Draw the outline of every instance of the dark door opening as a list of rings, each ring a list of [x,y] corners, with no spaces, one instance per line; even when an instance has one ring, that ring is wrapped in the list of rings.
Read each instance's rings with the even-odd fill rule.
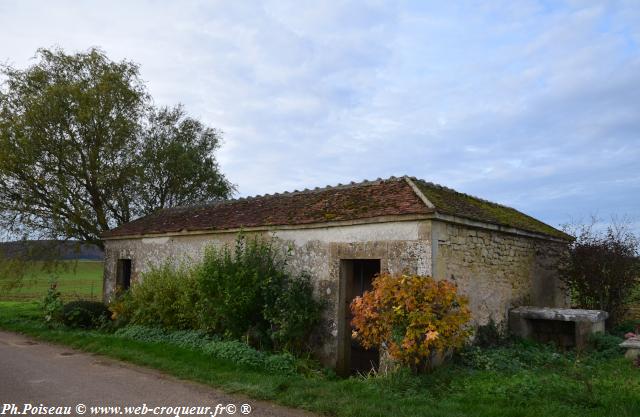
[[[380,259],[358,259],[356,260],[347,260],[343,261],[345,285],[345,310],[344,323],[345,331],[344,356],[344,362],[342,365],[342,374],[368,373],[371,369],[378,369],[379,365],[379,350],[375,348],[369,349],[363,348],[357,341],[352,339],[351,335],[353,330],[351,325],[352,315],[351,310],[349,306],[353,299],[361,295],[372,288],[372,282],[374,277],[380,273],[381,267]]]
[[[117,263],[117,278],[116,285],[117,289],[124,290],[128,290],[131,283],[132,263],[131,259],[119,259]]]

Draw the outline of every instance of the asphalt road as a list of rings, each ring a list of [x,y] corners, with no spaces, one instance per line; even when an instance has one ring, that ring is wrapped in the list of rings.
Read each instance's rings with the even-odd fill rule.
[[[137,415],[144,415],[143,403],[147,406],[146,416],[156,415],[175,416],[174,411],[167,408],[176,406],[199,407],[210,407],[209,411],[193,409],[208,417],[214,415],[218,404],[217,416],[229,416],[234,409],[229,404],[235,405],[235,416],[276,416],[280,417],[309,416],[313,414],[221,392],[204,385],[180,380],[157,371],[128,364],[103,357],[81,352],[68,348],[36,341],[20,335],[0,331],[0,415],[32,415],[33,409],[25,409],[25,405],[36,408],[41,405],[45,407],[71,406],[71,415],[136,415],[134,410],[104,410],[105,414],[92,414],[91,406],[140,407]],[[79,404],[87,406],[83,414]],[[195,415],[181,411],[178,415]],[[251,412],[246,414],[247,409],[246,404],[251,407]],[[164,406],[168,409],[154,408]]]

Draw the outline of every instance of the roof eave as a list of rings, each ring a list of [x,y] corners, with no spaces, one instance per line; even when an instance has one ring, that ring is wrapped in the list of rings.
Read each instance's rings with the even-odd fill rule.
[[[120,235],[102,235],[102,240],[118,240],[142,238],[149,238],[175,236],[218,234],[225,234],[243,232],[267,232],[281,230],[311,229],[371,224],[427,220],[433,218],[434,212],[426,212],[422,213],[382,216],[350,220],[310,223],[287,225],[272,225],[248,227],[242,227],[223,229],[206,229],[188,230],[184,229],[179,231]]]
[[[543,233],[534,232],[514,227],[480,221],[463,217],[440,213],[436,211],[431,218],[445,222],[496,231],[527,237],[564,243],[569,243],[572,239],[568,234],[566,239]]]

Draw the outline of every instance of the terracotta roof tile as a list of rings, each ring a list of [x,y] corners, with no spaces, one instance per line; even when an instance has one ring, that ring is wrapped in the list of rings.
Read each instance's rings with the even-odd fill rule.
[[[427,214],[435,212],[523,230],[562,239],[571,239],[570,236],[515,209],[457,192],[451,189],[416,179],[390,177],[385,180],[367,181],[317,189],[237,199],[203,205],[163,209],[104,233],[102,237],[107,238],[188,231],[208,231],[271,226],[298,225],[354,220],[389,216]],[[429,208],[419,194],[423,195],[435,208]],[[410,182],[414,183],[419,191],[415,191]]]
[[[405,180],[401,178],[376,181],[369,181],[352,185],[330,187],[321,189],[237,199],[198,206],[179,207],[159,210],[155,213],[130,222],[103,234],[105,238],[121,236],[167,233],[183,231],[219,230],[267,226],[294,225],[352,220],[394,215],[425,214],[431,211],[424,204]]]

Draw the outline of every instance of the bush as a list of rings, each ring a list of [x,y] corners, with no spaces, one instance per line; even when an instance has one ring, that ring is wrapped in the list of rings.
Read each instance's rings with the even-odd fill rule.
[[[200,330],[177,330],[179,331],[170,332],[165,339],[168,342],[181,347],[193,349],[202,347],[209,342],[214,341],[219,341],[218,337],[209,335],[205,332]]]
[[[280,374],[294,374],[297,370],[297,359],[291,354],[286,352],[278,354],[271,355],[267,355],[265,359],[264,368],[269,371]]]
[[[269,299],[274,300],[278,294],[277,290],[285,279],[285,261],[272,245],[256,238],[248,240],[241,236],[236,242],[235,251],[226,246],[220,249],[212,247],[206,251],[203,262],[198,271],[198,281],[202,296],[201,300],[203,324],[208,330],[234,338],[239,338],[249,334],[263,342],[269,326],[263,316],[263,309]]]
[[[148,271],[142,273],[140,282],[133,284],[129,291],[118,297],[110,307],[111,311],[115,313],[115,318],[127,323],[170,329],[193,329],[198,327],[199,321],[196,306],[199,300],[199,294],[194,274],[188,269],[182,266],[176,266],[170,261],[158,266],[153,267]]]
[[[264,348],[301,348],[320,317],[321,306],[313,297],[311,284],[307,275],[291,276],[286,271],[286,255],[278,250],[272,241],[266,241],[258,238],[250,239],[241,236],[236,240],[235,251],[226,246],[220,249],[209,248],[205,254],[203,262],[197,269],[197,277],[200,293],[200,308],[201,326],[209,332],[223,334],[228,338],[244,338],[254,345]]]
[[[479,326],[476,329],[474,339],[474,345],[480,347],[485,348],[490,347],[494,347],[502,345],[507,341],[507,338],[504,331],[503,332],[491,317],[489,322],[485,325]]]
[[[590,335],[588,349],[593,356],[604,359],[621,356],[626,350],[618,345],[623,342],[624,339],[607,333],[597,333]]]
[[[640,239],[633,234],[625,224],[614,224],[602,232],[594,230],[595,219],[591,225],[581,226],[568,231],[576,235],[576,239],[571,245],[562,265],[562,280],[570,291],[574,302],[578,308],[605,310],[609,313],[608,325],[616,324],[623,318],[627,305],[634,297],[634,290],[637,285],[637,280],[640,275]]]
[[[275,348],[301,352],[309,349],[305,344],[311,329],[319,322],[323,305],[313,297],[313,287],[307,274],[302,274],[297,277],[287,277],[280,283],[281,288],[278,294],[272,300],[267,300],[263,313],[270,326],[269,333]]]
[[[48,324],[52,324],[56,322],[61,322],[63,318],[63,303],[61,299],[61,294],[57,287],[57,281],[53,280],[50,280],[47,292],[42,302],[43,317],[45,322]]]
[[[100,302],[85,300],[79,300],[64,304],[63,311],[63,321],[66,326],[77,328],[84,328],[86,329],[99,327],[109,322],[111,314],[107,306]]]
[[[203,347],[203,351],[215,358],[228,361],[248,367],[259,368],[264,368],[265,353],[256,350],[246,344],[239,341],[223,341],[221,342],[210,342]]]
[[[482,348],[478,346],[468,346],[460,352],[459,358],[464,365],[474,369],[482,370],[514,372],[543,367],[559,367],[567,364],[575,358],[573,353],[560,354],[553,345],[544,345],[528,340],[518,340],[514,342],[497,347],[489,348]]]
[[[470,312],[465,298],[458,295],[456,285],[448,281],[436,281],[430,277],[413,275],[393,276],[389,274],[382,274],[374,279],[372,291],[365,292],[363,296],[355,298],[351,305],[354,317],[352,323],[355,328],[353,336],[366,348],[385,346],[390,356],[394,359],[416,371],[429,369],[435,355],[445,355],[465,344],[470,334],[470,330],[466,325],[470,318]]]
[[[118,295],[109,306],[117,323],[161,328],[171,330],[202,330],[202,334],[219,334],[228,339],[241,339],[252,345],[265,349],[289,350],[299,352],[305,350],[309,336],[320,319],[322,304],[314,299],[310,278],[307,274],[291,275],[286,270],[286,254],[278,250],[272,241],[245,238],[241,235],[236,242],[235,248],[224,247],[220,249],[212,247],[207,249],[202,262],[189,269],[169,262],[142,273],[140,282],[133,285],[129,291]]]
[[[621,338],[624,338],[624,335],[628,333],[635,333],[640,334],[640,320],[627,320],[622,322],[617,325],[611,330],[611,334],[612,334]]]

